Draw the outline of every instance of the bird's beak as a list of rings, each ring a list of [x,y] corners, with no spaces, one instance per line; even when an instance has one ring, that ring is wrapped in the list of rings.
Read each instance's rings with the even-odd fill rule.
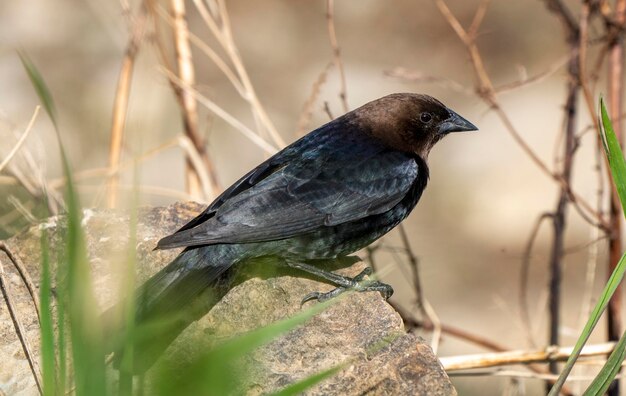
[[[440,134],[447,134],[453,132],[471,131],[478,130],[478,128],[470,122],[453,111],[449,110],[450,114],[451,114],[449,118],[444,121],[440,126],[439,131]]]

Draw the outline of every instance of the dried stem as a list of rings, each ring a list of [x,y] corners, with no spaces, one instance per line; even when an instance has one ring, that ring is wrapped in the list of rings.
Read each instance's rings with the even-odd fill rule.
[[[515,127],[510,119],[497,100],[497,93],[486,70],[479,50],[475,40],[477,36],[470,36],[468,32],[464,29],[458,20],[452,13],[444,0],[433,0],[448,23],[453,29],[457,35],[465,45],[468,51],[470,58],[477,80],[477,84],[476,91],[478,95],[496,114],[504,125],[506,129],[523,151],[540,170],[568,191],[570,201],[581,213],[585,212],[595,219],[599,225],[605,229],[608,225],[602,216],[589,204],[581,197],[572,190],[569,184],[559,173],[551,171],[522,137]],[[482,7],[479,8],[473,21],[481,21],[483,17],[479,17]],[[475,35],[478,30],[479,26],[475,25],[474,29]],[[485,4],[490,0],[483,0]],[[588,217],[584,217],[586,221]]]
[[[34,306],[38,319],[40,321],[40,308],[39,297],[33,282],[28,271],[22,261],[15,255],[13,253],[9,247],[5,242],[0,242],[0,251],[4,252],[18,272],[28,291]]]
[[[178,77],[165,68],[163,71],[165,72],[172,82],[189,92],[198,102],[206,107],[206,108],[229,124],[234,128],[240,132],[267,153],[272,154],[276,153],[277,149],[270,143],[265,140],[260,136],[246,126],[233,116],[220,107],[215,103],[201,94],[195,89],[179,79]]]
[[[12,295],[5,277],[4,268],[0,260],[0,288],[1,290],[14,325],[15,331],[19,339],[28,362],[35,381],[40,395],[43,393],[41,382],[41,375],[38,368],[36,360],[31,351],[32,350],[25,331],[17,315],[17,311],[12,301]],[[1,246],[6,247],[3,243]]]
[[[549,341],[550,345],[558,345],[559,341],[561,297],[562,269],[562,261],[564,253],[564,244],[567,208],[569,201],[569,188],[562,185],[557,206],[552,218],[554,236],[550,256],[550,294],[549,298],[550,316],[550,326]],[[567,97],[565,108],[566,117],[565,128],[564,161],[561,176],[567,186],[570,185],[574,156],[576,149],[576,119],[578,108],[578,95],[580,88],[578,81],[578,64],[579,64],[577,47],[578,43],[578,37],[574,36],[567,39],[572,48],[572,57],[568,66]],[[556,361],[550,361],[550,371],[555,374],[559,371]]]
[[[313,114],[314,106],[319,96],[321,88],[324,84],[326,80],[328,73],[333,66],[333,63],[329,63],[320,74],[316,80],[313,84],[311,88],[311,92],[304,105],[297,124],[297,129],[296,136],[302,136],[305,132]]]
[[[242,96],[250,105],[256,120],[258,120],[263,128],[261,132],[266,131],[277,146],[282,148],[287,145],[277,131],[259,100],[255,90],[252,84],[233,39],[228,12],[224,0],[217,0],[218,7],[212,13],[202,0],[193,0],[194,3],[203,20],[227,55],[234,67],[240,83],[244,91]]]
[[[505,351],[509,349],[481,335],[473,334],[465,330],[441,323],[441,330],[443,334],[449,335],[490,350],[499,351]],[[393,300],[389,300],[388,302],[398,313],[402,318],[405,326],[408,331],[420,328],[430,331],[434,329],[433,324],[429,321],[423,321],[417,319]]]
[[[573,347],[561,347],[551,346],[544,349],[529,351],[524,350],[482,354],[447,357],[440,358],[442,365],[446,371],[463,370],[467,369],[493,367],[507,365],[565,361],[573,351]],[[586,345],[580,354],[581,358],[590,357],[605,356],[611,353],[615,346],[615,342],[593,345]]]
[[[398,228],[404,248],[404,252],[408,259],[412,277],[412,283],[418,308],[424,315],[432,325],[432,332],[431,347],[436,355],[442,331],[442,327],[441,322],[433,307],[424,296],[419,273],[419,260],[413,251],[407,234],[404,225],[400,224]]]
[[[192,163],[192,159],[188,156],[186,160],[186,171],[187,193],[198,198],[210,199],[221,189],[217,181],[217,175],[213,164],[206,149],[206,143],[200,133],[198,126],[198,112],[196,99],[187,91],[173,84],[173,86],[181,107],[185,134],[191,142],[201,161],[202,167]],[[178,69],[178,77],[189,86],[195,86],[195,74],[189,40],[189,32],[186,20],[184,0],[170,0],[173,19],[174,44]],[[198,170],[205,168],[210,178],[201,180]]]
[[[141,42],[143,40],[146,17],[145,7],[142,5],[138,17],[133,26],[122,63],[117,86],[113,110],[110,145],[109,150],[109,168],[116,168],[120,162],[126,118],[127,114],[131,83],[132,76],[136,57],[138,53]],[[117,204],[119,178],[117,174],[113,174],[109,179],[107,185],[107,207],[114,208]]]
[[[510,350],[508,348],[483,336],[471,333],[463,329],[441,323],[440,325],[441,333],[447,335],[457,338],[489,350],[500,352],[505,352]],[[420,321],[415,318],[408,312],[392,300],[387,301],[399,314],[402,318],[406,328],[410,331],[414,329],[421,328],[425,330],[434,330],[434,325],[428,321]],[[544,374],[548,371],[538,365],[530,364],[529,369],[536,373]],[[571,395],[572,393],[568,388],[564,387],[560,390],[562,395]],[[554,380],[550,380],[550,383],[554,383]]]
[[[192,168],[194,177],[197,178],[198,185],[202,187],[202,191],[205,199],[208,198],[212,198],[215,190],[211,189],[212,184],[209,172],[211,168],[206,166],[207,157],[202,156],[202,153],[198,152],[196,145],[188,135],[181,135],[178,140],[179,146],[184,150],[186,154],[188,167]],[[196,197],[192,192],[188,190],[188,194],[192,197]]]
[[[23,134],[22,135],[8,154],[0,163],[0,173],[5,167],[12,159],[22,146],[31,131],[40,109],[40,106],[36,106],[35,110]]]
[[[544,220],[550,219],[553,215],[550,213],[543,213],[537,220],[530,235],[523,255],[520,276],[520,293],[519,298],[520,310],[522,318],[522,323],[525,329],[528,340],[530,346],[536,347],[536,343],[533,337],[533,333],[531,325],[530,311],[528,305],[527,290],[528,292],[528,281],[531,255],[535,241]]]
[[[336,35],[334,19],[334,0],[327,0],[327,26],[331,47],[333,51],[333,62],[339,72],[340,78],[340,90],[339,95],[343,107],[344,113],[349,111],[349,108],[347,100],[347,87],[345,73],[341,56],[341,52]]]

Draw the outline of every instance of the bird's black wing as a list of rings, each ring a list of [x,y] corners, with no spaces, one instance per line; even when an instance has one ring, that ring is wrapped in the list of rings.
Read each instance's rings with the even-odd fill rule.
[[[375,142],[353,141],[345,142],[341,136],[328,136],[324,138],[319,137],[309,144],[287,148],[282,155],[269,160],[245,176],[219,198],[207,210],[178,232],[159,241],[159,248],[203,245],[219,243],[244,243],[283,239],[310,232],[325,226],[332,226],[388,211],[403,199],[417,178],[418,172],[424,172],[409,155],[383,147]],[[259,178],[259,182],[253,183],[255,177]]]

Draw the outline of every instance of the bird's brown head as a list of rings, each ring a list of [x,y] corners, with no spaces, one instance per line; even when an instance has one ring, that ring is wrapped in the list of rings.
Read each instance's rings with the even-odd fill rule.
[[[436,143],[449,133],[454,132],[478,130],[474,125],[431,96],[411,93],[400,93],[386,96],[368,103],[352,112],[350,117],[359,125],[361,129],[390,147],[402,151],[414,153],[426,160],[431,149]]]

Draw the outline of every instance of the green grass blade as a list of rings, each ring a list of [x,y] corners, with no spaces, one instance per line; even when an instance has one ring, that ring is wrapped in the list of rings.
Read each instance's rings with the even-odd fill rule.
[[[66,303],[69,316],[69,326],[73,360],[74,380],[76,387],[76,395],[80,396],[84,395],[95,396],[106,394],[105,372],[103,346],[100,331],[99,317],[95,311],[96,304],[91,283],[89,263],[87,258],[86,249],[81,223],[81,211],[78,196],[75,190],[69,161],[64,149],[58,127],[54,102],[49,90],[41,74],[25,53],[20,53],[20,58],[39,98],[54,124],[58,139],[64,175],[67,181],[66,188],[67,217],[68,221],[66,237],[66,263],[58,268],[64,276],[58,288],[65,289],[66,297],[62,301]]]
[[[43,106],[55,127],[58,128],[57,123],[57,117],[55,105],[49,90],[43,78],[35,66],[26,53],[22,51],[18,51],[18,54],[30,80]]]
[[[557,380],[547,396],[556,396],[560,391],[575,363],[584,345],[589,338],[593,329],[596,325],[623,277],[626,269],[626,261],[625,256],[622,256],[606,285],[599,300],[593,310],[573,350]],[[604,132],[602,138],[611,171],[623,208],[626,203],[626,163],[618,141],[616,137],[605,106],[602,99],[600,102],[602,124]]]
[[[602,137],[612,176],[614,182],[621,202],[622,208],[626,208],[626,165],[619,141],[616,136],[603,100],[601,99],[600,103],[602,124],[604,132]]]
[[[615,134],[603,100],[601,100],[600,105],[602,124],[604,132],[602,137],[612,176],[614,182],[623,208],[626,207],[626,163],[618,140]],[[602,395],[608,388],[620,369],[626,353],[626,333],[624,333],[603,367],[583,395]],[[622,266],[625,259],[623,255],[615,271],[619,269],[623,272]]]
[[[278,336],[302,324],[315,315],[321,312],[336,301],[330,301],[318,304],[294,316],[255,330],[225,342],[219,345],[209,352],[209,357],[230,357],[239,358],[251,352],[260,346],[269,342]]]
[[[67,306],[65,289],[66,288],[65,283],[67,279],[65,271],[66,267],[61,252],[57,252],[57,259],[56,293],[57,305],[57,341],[58,359],[57,394],[66,395],[67,363],[66,323],[65,307]]]
[[[345,367],[344,365],[339,365],[339,366],[320,372],[288,386],[277,392],[272,394],[272,396],[287,396],[298,395],[302,394],[305,390],[321,382],[326,379],[331,377],[337,373]]]
[[[233,338],[215,347],[203,355],[198,360],[186,367],[182,375],[176,376],[175,380],[160,381],[159,391],[162,395],[177,394],[193,394],[216,395],[231,394],[234,384],[241,382],[241,375],[245,376],[245,372],[242,372],[240,359],[251,353],[257,348],[269,342],[284,333],[302,324],[316,314],[327,308],[329,304],[335,303],[335,300],[318,304],[292,317],[277,322],[264,327]]]
[[[56,378],[55,363],[54,331],[51,310],[52,309],[50,300],[51,292],[51,282],[48,237],[46,231],[42,229],[41,240],[41,258],[42,270],[40,288],[40,295],[41,323],[40,327],[41,335],[41,346],[43,386],[43,395],[52,395],[56,394],[55,387]]]
[[[626,333],[624,333],[617,344],[603,367],[582,396],[601,396],[607,391],[620,369],[626,355]]]
[[[119,393],[121,396],[128,395],[132,395],[134,356],[134,344],[136,328],[135,319],[136,310],[135,303],[135,279],[137,235],[139,197],[138,166],[136,161],[135,163],[133,177],[132,203],[130,208],[129,231],[127,256],[125,267],[127,269],[122,292],[126,303],[124,305],[125,327],[122,358],[119,371],[120,375],[119,386]]]
[[[74,189],[71,170],[67,158],[61,148],[64,171],[67,181],[67,194],[66,198],[68,223],[67,227],[67,281],[68,293],[67,297],[75,384],[76,382],[76,394],[80,396],[85,395],[94,396],[106,394],[104,355],[101,331],[100,318],[96,311],[97,304],[92,289],[89,264],[81,222],[81,211],[78,197]]]

